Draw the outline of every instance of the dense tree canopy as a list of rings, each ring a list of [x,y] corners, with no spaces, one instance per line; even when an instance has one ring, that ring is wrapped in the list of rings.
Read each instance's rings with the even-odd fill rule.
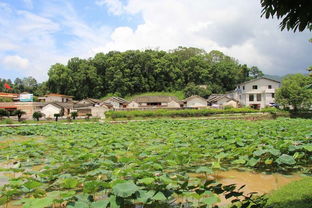
[[[262,17],[264,14],[266,18],[269,18],[275,16],[279,19],[282,18],[280,25],[281,29],[293,30],[295,31],[297,30],[302,31],[306,29],[312,30],[312,1],[310,0],[261,0],[261,5],[263,8],[262,13]]]
[[[283,79],[281,88],[277,89],[276,99],[278,103],[283,105],[286,106],[291,106],[293,107],[295,111],[301,109],[307,109],[311,108],[312,102],[312,88],[311,90],[309,86],[311,86],[312,82],[312,77],[301,74],[296,74],[292,75],[289,75]]]
[[[130,95],[147,92],[166,91],[164,92],[183,90],[187,87],[189,93],[196,85],[203,85],[207,86],[206,91],[202,94],[213,93],[220,93],[234,89],[236,84],[252,78],[262,73],[257,67],[249,68],[245,65],[241,65],[233,58],[226,55],[219,51],[212,51],[208,53],[201,49],[180,47],[169,52],[154,50],[147,50],[143,51],[135,50],[131,50],[124,52],[112,51],[106,54],[102,53],[98,53],[94,57],[87,59],[73,58],[68,61],[67,65],[59,64],[54,64],[48,72],[49,78],[46,86],[50,92],[72,95],[77,99],[82,99],[88,97],[100,98],[110,93],[122,96]]]
[[[0,79],[0,90],[1,92],[20,93],[24,92],[35,93],[38,88],[41,85],[37,83],[36,79],[30,76],[31,77],[26,77],[22,79],[20,78],[16,78],[13,83],[10,79]],[[5,88],[5,83],[9,85],[12,88],[10,89]]]

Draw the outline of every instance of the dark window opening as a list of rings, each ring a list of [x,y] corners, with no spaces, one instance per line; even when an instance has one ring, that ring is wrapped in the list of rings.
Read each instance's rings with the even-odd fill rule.
[[[259,110],[260,108],[260,104],[251,104],[250,107],[254,109]]]
[[[261,94],[257,94],[257,101],[261,101]]]
[[[272,98],[274,98],[275,97],[275,93],[272,93]]]
[[[245,90],[245,86],[243,86],[243,90]]]
[[[272,85],[268,85],[268,89],[272,89]]]
[[[254,96],[255,95],[251,94],[249,96],[249,101],[254,101]]]
[[[161,102],[155,102],[151,103],[147,103],[148,106],[160,106],[161,104]]]
[[[257,85],[253,85],[252,88],[253,89],[258,89]]]

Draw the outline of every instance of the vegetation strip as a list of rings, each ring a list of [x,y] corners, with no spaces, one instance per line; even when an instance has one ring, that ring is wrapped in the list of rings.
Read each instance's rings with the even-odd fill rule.
[[[43,140],[28,140],[18,143],[14,143],[0,150],[0,163],[6,163],[9,167],[1,170],[16,173],[16,177],[10,179],[8,184],[4,185],[0,191],[0,202],[4,204],[15,199],[25,207],[39,208],[64,203],[69,207],[132,207],[136,205],[144,205],[144,207],[173,207],[183,205],[190,207],[204,207],[211,206],[219,201],[218,195],[222,193],[237,203],[251,203],[252,199],[237,189],[233,185],[225,186],[209,180],[190,177],[188,173],[201,173],[208,175],[216,171],[228,168],[244,168],[259,171],[281,172],[288,173],[299,171],[311,175],[312,143],[312,120],[280,118],[276,120],[268,120],[252,122],[239,120],[190,120],[186,121],[172,120],[164,120],[137,122],[130,122],[126,124],[90,123],[75,125],[54,124],[0,129],[0,136],[24,135],[29,136],[45,136]],[[245,202],[241,202],[237,197],[244,195]]]

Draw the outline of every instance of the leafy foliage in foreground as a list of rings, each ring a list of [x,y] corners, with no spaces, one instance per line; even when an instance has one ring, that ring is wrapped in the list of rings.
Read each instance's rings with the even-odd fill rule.
[[[13,143],[9,146],[0,150],[0,164],[8,163],[12,165],[3,171],[15,172],[17,177],[13,178],[0,189],[0,203],[5,203],[9,200],[23,198],[19,201],[25,207],[39,208],[59,203],[66,202],[68,207],[134,207],[134,205],[143,205],[147,207],[211,207],[219,201],[218,196],[221,192],[236,203],[238,197],[244,194],[233,186],[226,186],[207,180],[192,177],[188,174],[196,172],[207,175],[214,171],[228,167],[235,168],[246,168],[264,171],[295,171],[299,170],[306,173],[311,173],[312,147],[311,138],[312,120],[296,119],[279,119],[275,120],[253,122],[243,121],[219,121],[196,120],[188,121],[162,121],[134,122],[126,124],[80,124],[64,125],[60,124],[11,128],[0,128],[0,136],[12,135],[45,136],[44,140],[28,140],[18,143]],[[246,196],[247,201],[245,207],[256,203],[252,196]]]

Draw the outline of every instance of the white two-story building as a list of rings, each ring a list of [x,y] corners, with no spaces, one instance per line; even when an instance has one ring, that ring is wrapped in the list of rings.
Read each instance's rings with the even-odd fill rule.
[[[253,108],[258,109],[264,108],[268,106],[273,106],[271,105],[275,103],[275,92],[280,86],[280,82],[275,80],[263,77],[255,79],[239,84],[231,96],[232,97],[239,101],[242,106],[249,106]]]

